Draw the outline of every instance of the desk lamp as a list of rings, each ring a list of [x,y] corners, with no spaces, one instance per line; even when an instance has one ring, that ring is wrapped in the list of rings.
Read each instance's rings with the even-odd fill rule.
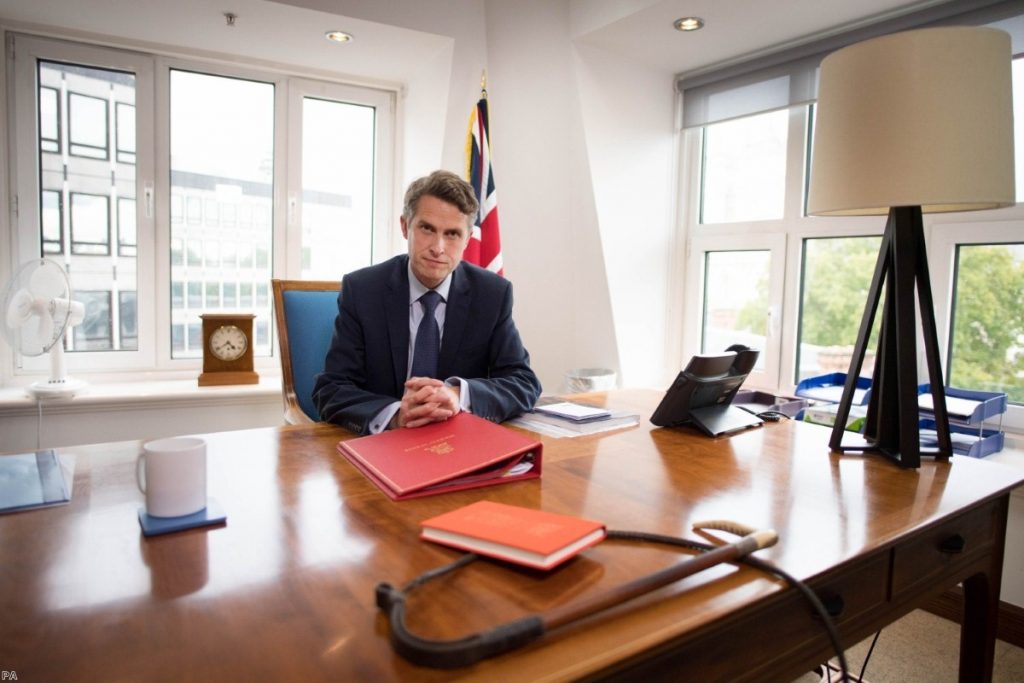
[[[879,37],[838,50],[822,60],[807,213],[819,216],[889,215],[830,442],[833,451],[878,451],[905,467],[919,467],[921,454],[917,379],[918,354],[914,296],[916,288],[924,351],[939,447],[926,452],[946,460],[952,451],[921,213],[982,210],[1012,205],[1015,201],[1010,36],[990,28],[948,27],[916,30]],[[863,437],[857,444],[843,445],[846,423],[870,334],[883,292],[881,328]]]

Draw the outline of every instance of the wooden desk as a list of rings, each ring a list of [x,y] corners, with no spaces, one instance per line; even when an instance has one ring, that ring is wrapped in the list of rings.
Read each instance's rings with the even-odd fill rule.
[[[779,564],[843,607],[837,623],[848,646],[962,580],[970,629],[964,629],[960,680],[990,679],[1009,490],[1023,480],[1019,473],[993,463],[958,458],[907,472],[880,458],[829,454],[827,428],[786,422],[715,440],[684,430],[652,429],[645,419],[640,427],[591,437],[546,441],[543,479],[393,504],[333,450],[346,432],[323,424],[209,434],[209,490],[229,514],[226,527],[144,539],[135,516],[142,499],[134,485],[135,442],[63,449],[78,456],[73,498],[68,506],[0,516],[0,667],[26,681],[219,680],[561,680],[604,677],[691,680],[792,680],[831,656],[827,639],[805,603],[783,583],[746,567],[721,565],[504,656],[458,671],[438,671],[413,666],[391,652],[386,621],[374,606],[374,585],[385,580],[398,585],[459,555],[453,551],[417,540],[419,520],[482,498],[602,519],[613,529],[642,530],[695,538],[689,527],[696,520],[723,517],[779,531],[780,544],[758,555]],[[584,597],[680,560],[679,553],[658,547],[606,541],[547,576],[481,560],[412,597],[410,627],[426,637],[454,637]],[[615,392],[607,404],[649,415],[659,397],[656,392]],[[961,553],[942,552],[939,545],[958,534],[964,541]]]

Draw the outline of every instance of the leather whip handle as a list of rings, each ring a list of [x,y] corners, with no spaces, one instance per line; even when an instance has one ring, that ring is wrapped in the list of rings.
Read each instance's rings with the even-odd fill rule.
[[[707,551],[684,561],[572,606],[557,608],[540,615],[531,615],[463,638],[450,640],[432,640],[420,637],[408,630],[405,623],[405,592],[387,583],[378,584],[376,591],[376,605],[388,615],[391,627],[391,642],[397,653],[414,664],[445,669],[462,667],[522,646],[543,636],[547,632],[627,601],[718,564],[739,559],[755,551],[775,544],[778,535],[773,531],[752,531],[739,540]],[[460,560],[414,580],[407,588],[413,588],[434,577],[448,572],[475,558],[470,554]],[[729,522],[722,522],[729,527],[711,527],[735,532],[749,528]]]
[[[551,630],[624,602],[719,564],[736,560],[762,548],[774,545],[777,540],[777,535],[773,530],[752,532],[739,540],[703,553],[649,575],[637,579],[622,586],[574,605],[568,605],[548,611],[540,617],[546,629]]]

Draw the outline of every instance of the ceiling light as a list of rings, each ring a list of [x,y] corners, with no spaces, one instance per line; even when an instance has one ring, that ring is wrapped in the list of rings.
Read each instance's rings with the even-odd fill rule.
[[[353,35],[341,31],[333,30],[325,33],[325,38],[331,41],[339,43],[346,43],[353,40]]]
[[[698,17],[685,17],[676,20],[674,23],[675,28],[680,31],[694,31],[703,28],[704,24],[704,20]]]

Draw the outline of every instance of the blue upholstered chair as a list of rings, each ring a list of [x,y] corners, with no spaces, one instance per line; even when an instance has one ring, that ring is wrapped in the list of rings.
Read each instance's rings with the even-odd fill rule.
[[[315,376],[323,370],[325,357],[332,339],[334,322],[338,312],[337,304],[340,282],[273,279],[272,284],[282,368],[282,381],[285,421],[291,425],[319,421],[319,414],[311,399]]]

